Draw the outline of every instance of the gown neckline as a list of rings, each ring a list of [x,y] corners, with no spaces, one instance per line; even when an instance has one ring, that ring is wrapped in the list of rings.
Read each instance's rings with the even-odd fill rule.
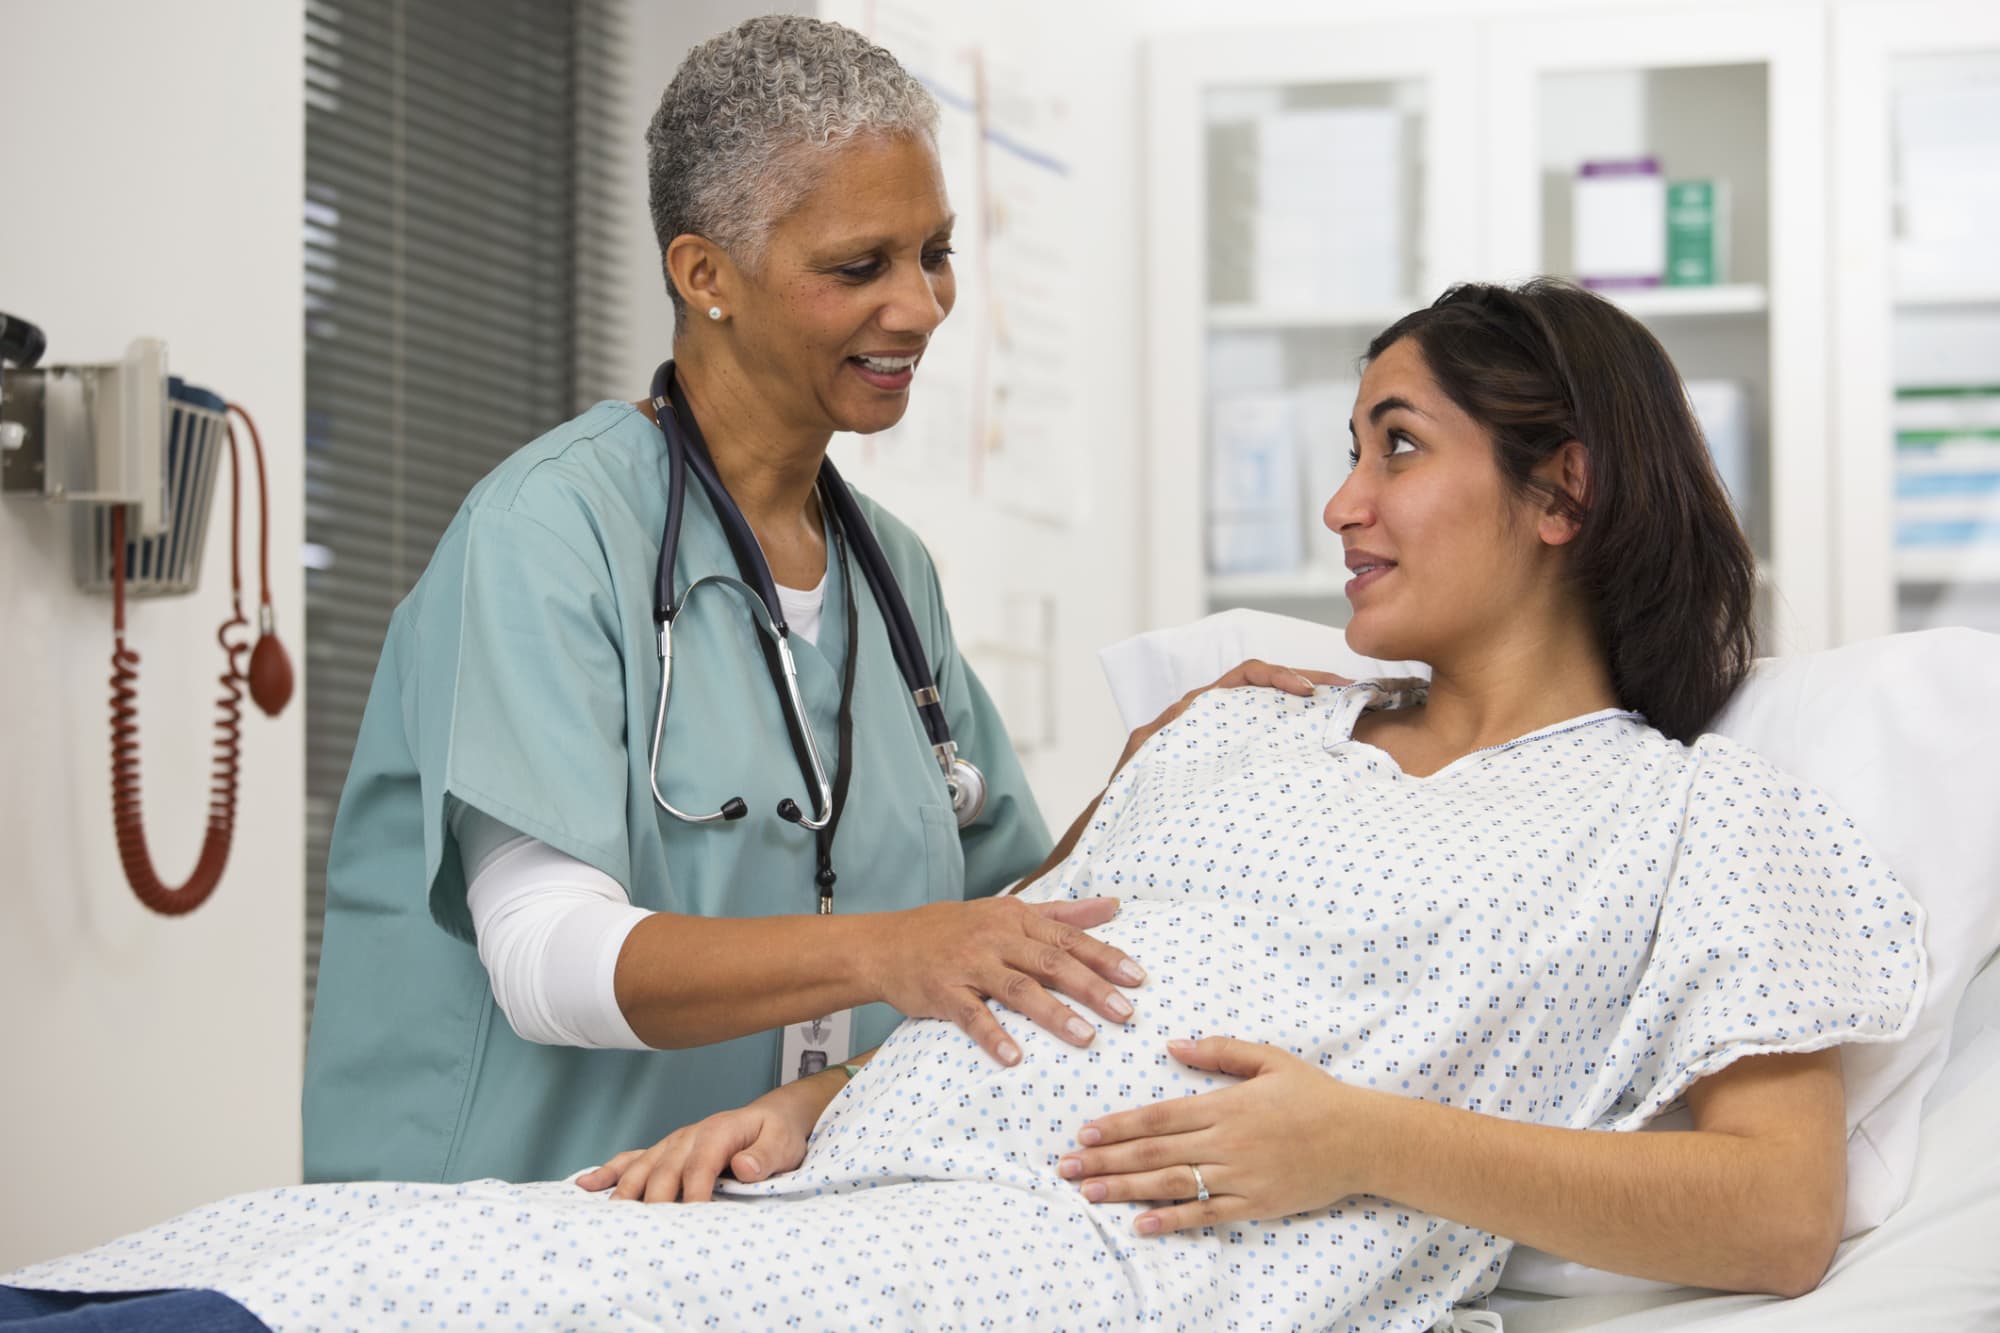
[[[1377,681],[1359,681],[1347,687],[1335,687],[1341,697],[1334,711],[1329,715],[1321,738],[1328,753],[1349,745],[1378,755],[1397,778],[1418,784],[1439,780],[1487,756],[1612,719],[1644,720],[1637,711],[1612,707],[1553,722],[1508,740],[1469,751],[1427,775],[1411,774],[1384,748],[1356,738],[1353,733],[1364,711],[1394,711],[1422,706],[1428,689],[1422,681],[1408,688],[1392,689]]]

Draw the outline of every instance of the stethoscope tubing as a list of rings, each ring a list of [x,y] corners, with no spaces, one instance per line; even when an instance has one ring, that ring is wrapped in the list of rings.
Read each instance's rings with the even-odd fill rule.
[[[731,797],[718,810],[705,814],[684,812],[667,800],[658,785],[658,763],[672,673],[672,617],[659,622],[658,647],[662,676],[649,758],[649,781],[654,798],[664,810],[687,823],[704,824],[741,818],[748,810],[740,798]],[[833,812],[832,790],[814,732],[809,726],[801,726],[817,800],[818,816],[808,816],[801,811],[794,822],[816,833],[829,825]],[[786,636],[777,633],[753,601],[753,615],[759,631],[769,634],[778,652],[789,709],[793,717],[804,719],[804,704],[798,685],[796,664]],[[694,582],[680,600],[683,609],[691,599],[695,588],[710,583],[746,591],[738,581],[724,576],[707,576]]]
[[[740,798],[732,798],[711,814],[689,814],[670,804],[659,790],[657,768],[670,687],[673,621],[691,599],[696,588],[712,582],[729,584],[750,600],[759,631],[768,634],[780,663],[788,724],[802,739],[808,776],[818,799],[815,817],[807,817],[790,801],[779,807],[784,817],[817,832],[834,820],[833,791],[799,691],[787,625],[773,579],[756,538],[725,488],[676,389],[672,360],[657,369],[650,396],[667,452],[668,504],[653,596],[662,675],[648,774],[655,799],[668,813],[693,824],[740,818],[746,811]],[[884,618],[891,651],[939,765],[961,827],[976,819],[985,802],[984,775],[958,755],[922,643],[886,556],[848,487],[830,459],[821,459],[818,484],[837,531],[852,544],[864,578]],[[673,577],[689,470],[695,472],[741,569],[756,586],[720,574],[695,579],[675,604]]]

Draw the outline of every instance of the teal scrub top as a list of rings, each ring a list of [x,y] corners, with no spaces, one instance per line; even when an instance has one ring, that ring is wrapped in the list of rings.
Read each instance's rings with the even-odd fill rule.
[[[747,606],[732,590],[705,587],[676,619],[672,699],[660,759],[660,791],[681,810],[708,811],[741,794],[750,817],[698,826],[677,821],[654,804],[647,773],[660,674],[651,602],[668,485],[660,430],[630,403],[604,402],[525,447],[474,487],[389,627],[335,822],[327,872],[327,913],[303,1096],[306,1179],[556,1179],[771,1089],[781,1041],[775,1030],[682,1051],[602,1051],[531,1044],[516,1035],[497,1006],[474,944],[460,856],[446,819],[455,799],[604,872],[647,910],[737,918],[816,911],[814,835],[772,813],[785,796],[812,808]],[[990,793],[983,815],[962,831],[892,653],[883,617],[857,567],[843,572],[832,548],[818,644],[794,640],[800,690],[830,775],[838,758],[836,723],[850,575],[859,595],[851,786],[833,850],[837,912],[875,912],[993,893],[1037,866],[1052,843],[998,714],[954,642],[934,567],[917,536],[871,501],[857,497],[894,571],[926,649],[960,753],[984,770]],[[689,485],[676,567],[676,584],[737,569],[704,491]],[[855,1013],[856,1051],[879,1044],[898,1016],[875,1003]]]

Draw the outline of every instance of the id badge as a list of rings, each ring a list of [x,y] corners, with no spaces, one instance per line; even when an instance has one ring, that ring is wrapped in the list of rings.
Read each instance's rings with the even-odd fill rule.
[[[787,1025],[783,1030],[778,1081],[781,1085],[822,1071],[832,1065],[846,1062],[851,1054],[851,1011],[844,1010],[825,1017]]]

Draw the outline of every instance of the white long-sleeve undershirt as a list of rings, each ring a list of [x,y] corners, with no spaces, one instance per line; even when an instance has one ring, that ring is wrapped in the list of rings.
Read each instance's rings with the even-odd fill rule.
[[[646,1050],[615,999],[617,957],[630,931],[650,913],[631,904],[621,885],[602,872],[469,806],[456,806],[450,822],[468,869],[467,899],[480,958],[488,973],[495,1000],[516,1033],[527,1041],[599,1049]]]
[[[467,902],[480,958],[487,971],[496,1002],[519,1037],[536,1043],[600,1049],[649,1050],[631,1027],[615,997],[616,963],[628,934],[649,912],[632,904],[623,887],[605,873],[470,806],[453,801],[448,821],[459,846],[467,883]],[[816,643],[825,590],[825,579],[813,590],[777,589],[792,634]]]

